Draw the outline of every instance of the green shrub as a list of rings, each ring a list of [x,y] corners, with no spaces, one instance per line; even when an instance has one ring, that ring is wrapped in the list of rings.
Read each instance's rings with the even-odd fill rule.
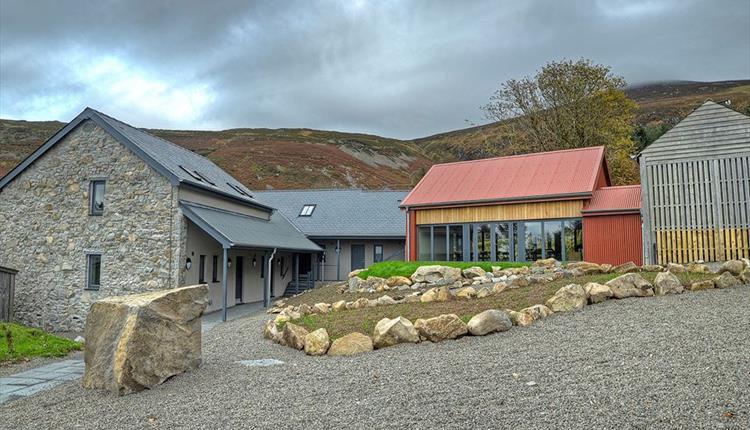
[[[0,324],[0,362],[17,360],[39,356],[40,357],[56,357],[63,356],[72,351],[81,349],[81,344],[68,339],[50,334],[38,329],[28,327],[13,323]]]

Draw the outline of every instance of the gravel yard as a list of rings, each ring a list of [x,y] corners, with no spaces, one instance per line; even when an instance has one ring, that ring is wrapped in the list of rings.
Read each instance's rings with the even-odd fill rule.
[[[84,391],[77,383],[66,383],[34,397],[16,400],[0,406],[0,424],[9,429],[86,428],[489,428],[539,429],[544,428],[750,428],[750,286],[644,299],[613,300],[567,315],[557,314],[532,326],[484,337],[468,337],[436,344],[401,345],[350,358],[314,358],[262,339],[260,327],[267,315],[250,317],[219,325],[204,335],[204,365],[198,371],[177,377],[154,390],[120,398],[101,392]],[[275,358],[286,364],[268,367],[243,367],[236,360]]]

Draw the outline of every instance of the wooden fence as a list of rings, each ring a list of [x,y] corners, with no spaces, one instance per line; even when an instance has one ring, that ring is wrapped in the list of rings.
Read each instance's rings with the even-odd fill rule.
[[[648,189],[644,210],[650,221],[650,241],[654,258],[660,265],[668,262],[685,263],[696,261],[718,261],[750,257],[750,156],[740,156],[727,158],[699,159],[653,164],[645,166],[646,177],[644,182]]]
[[[18,271],[0,266],[0,321],[11,322],[13,315],[13,304],[15,284],[15,276]]]

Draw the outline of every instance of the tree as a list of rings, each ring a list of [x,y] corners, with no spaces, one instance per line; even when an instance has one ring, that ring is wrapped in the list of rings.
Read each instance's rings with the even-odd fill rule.
[[[625,80],[613,74],[608,66],[593,64],[590,60],[581,59],[576,61],[567,60],[547,63],[534,76],[508,80],[490,97],[490,102],[482,108],[487,119],[504,122],[512,153],[521,153],[547,151],[603,145],[607,147],[607,159],[613,181],[618,184],[635,183],[639,181],[638,169],[631,157],[636,151],[632,136],[637,105],[624,94]]]

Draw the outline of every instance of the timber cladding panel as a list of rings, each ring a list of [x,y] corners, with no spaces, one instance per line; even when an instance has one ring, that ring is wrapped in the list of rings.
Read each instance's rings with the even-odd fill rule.
[[[416,214],[416,224],[420,225],[494,221],[513,221],[566,218],[580,218],[584,200],[567,200],[565,201],[538,202],[477,206],[471,206],[447,208],[415,210]]]

